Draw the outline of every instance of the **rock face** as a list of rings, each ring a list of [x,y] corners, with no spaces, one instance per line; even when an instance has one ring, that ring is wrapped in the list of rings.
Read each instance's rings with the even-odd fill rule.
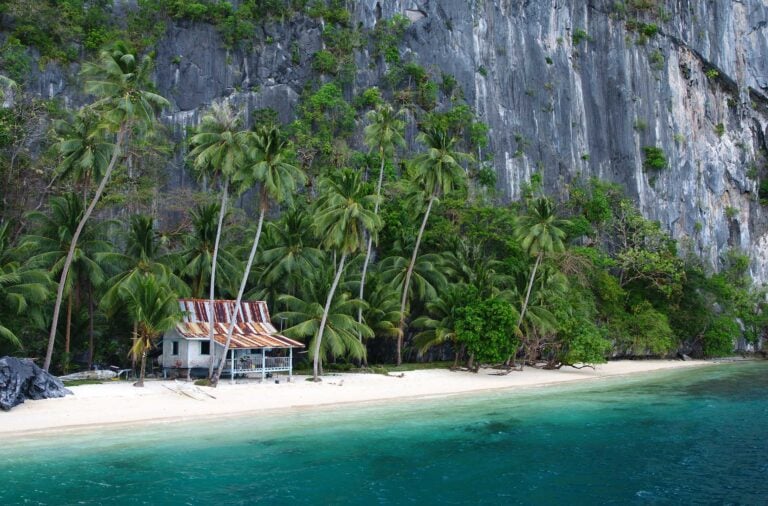
[[[412,20],[400,47],[402,56],[432,70],[438,81],[442,72],[455,76],[467,101],[490,128],[491,151],[500,189],[507,200],[519,198],[521,185],[537,171],[550,191],[565,197],[568,183],[580,178],[597,177],[623,185],[647,217],[660,221],[682,244],[717,269],[726,251],[735,247],[750,254],[752,275],[758,281],[768,281],[768,216],[758,197],[759,181],[768,177],[765,159],[768,118],[768,4],[763,0],[657,0],[648,8],[634,11],[616,0],[363,0],[347,2],[355,24],[370,30],[381,20],[400,14]],[[311,69],[312,54],[322,47],[322,21],[301,16],[259,27],[249,50],[225,50],[216,30],[208,24],[183,22],[171,25],[157,47],[157,90],[172,101],[173,108],[164,119],[181,140],[186,128],[196,124],[210,103],[226,101],[249,112],[255,108],[274,108],[282,121],[289,121]],[[61,71],[48,64],[29,87],[44,96],[60,95],[75,103],[82,100]],[[367,48],[356,56],[358,71],[349,96],[379,82],[386,66],[372,64]],[[644,169],[645,147],[660,148],[668,164],[662,170]],[[169,187],[192,185],[181,161],[169,168]]]
[[[44,371],[30,360],[7,357],[0,358],[0,409],[7,411],[28,399],[35,400],[63,397],[73,392],[64,387],[63,383],[57,378]]]

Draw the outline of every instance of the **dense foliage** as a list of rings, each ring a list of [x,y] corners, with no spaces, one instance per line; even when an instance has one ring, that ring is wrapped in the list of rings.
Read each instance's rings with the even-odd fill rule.
[[[495,172],[487,165],[488,128],[476,119],[452,76],[419,66],[398,50],[409,23],[403,16],[380,22],[370,33],[352,25],[344,1],[252,0],[245,2],[141,0],[124,27],[112,22],[109,1],[48,0],[40,2],[0,2],[0,14],[12,23],[0,57],[1,71],[22,87],[8,107],[0,108],[0,175],[4,181],[0,211],[0,352],[43,357],[50,329],[55,370],[64,370],[93,363],[118,364],[150,355],[158,335],[178,317],[167,302],[178,296],[264,299],[286,334],[306,341],[317,372],[325,361],[378,362],[450,357],[473,365],[517,362],[555,367],[600,362],[611,356],[663,356],[679,351],[700,356],[731,354],[736,337],[755,343],[766,329],[765,294],[749,283],[747,259],[734,250],[715,274],[656,224],[644,218],[619,186],[596,180],[573,181],[555,197],[546,195],[539,173],[532,176],[519,202],[502,203],[495,194]],[[178,20],[215,24],[226,46],[253,43],[255,26],[287,16],[323,17],[323,48],[310,59],[315,78],[306,83],[293,122],[279,126],[274,110],[236,111],[215,105],[184,141],[175,144],[158,126],[153,114],[166,103],[146,78],[152,39],[136,37]],[[31,64],[29,46],[45,58],[67,61],[89,58],[81,78],[91,101],[78,112],[24,93],[24,80]],[[165,163],[184,152],[196,184],[180,196],[158,199]],[[366,46],[381,77],[380,86],[355,92],[355,51]],[[662,150],[645,147],[645,168],[659,171],[668,164]],[[102,48],[103,41],[118,36],[129,42]],[[65,316],[54,317],[57,292]],[[71,248],[71,268],[63,268]],[[83,212],[93,202],[93,216]]]

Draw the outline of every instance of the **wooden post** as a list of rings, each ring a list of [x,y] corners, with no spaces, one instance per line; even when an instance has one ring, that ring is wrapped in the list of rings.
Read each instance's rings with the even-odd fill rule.
[[[235,359],[235,355],[234,350],[231,350],[231,384],[234,384],[234,377]]]
[[[266,370],[265,372],[266,364],[265,356],[266,352],[266,348],[262,348],[262,383],[264,383],[266,378]]]
[[[291,381],[292,377],[292,348],[293,347],[289,348],[289,382]]]

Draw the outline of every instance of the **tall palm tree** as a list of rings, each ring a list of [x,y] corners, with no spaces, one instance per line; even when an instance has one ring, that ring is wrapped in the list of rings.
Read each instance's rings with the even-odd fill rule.
[[[200,177],[221,178],[222,182],[221,201],[211,264],[208,312],[212,311],[215,296],[217,263],[222,227],[226,211],[230,180],[234,174],[242,168],[246,156],[245,144],[247,132],[238,130],[240,126],[240,115],[235,113],[226,105],[214,105],[209,113],[204,116],[196,134],[189,141],[193,148],[189,155],[193,160],[193,165]],[[214,354],[210,354],[209,377],[213,377],[214,365]],[[214,327],[210,325],[209,340],[213,342]],[[213,321],[213,314],[208,314],[209,321]]]
[[[132,354],[137,357],[141,356],[140,377],[134,386],[143,388],[145,375],[147,353],[154,345],[154,340],[165,331],[173,327],[181,318],[181,313],[175,292],[153,274],[149,273],[137,276],[122,287],[123,293],[121,297],[127,301],[127,308],[130,315],[137,327],[137,338],[131,350]]]
[[[270,198],[279,203],[284,201],[292,195],[298,184],[302,184],[307,179],[302,170],[288,162],[290,146],[287,140],[283,139],[279,130],[275,127],[262,127],[252,135],[248,155],[249,161],[243,170],[236,172],[233,176],[233,180],[240,182],[245,186],[250,187],[256,183],[260,185],[259,214],[256,232],[242,278],[235,304],[235,312],[228,327],[223,354],[216,374],[210,379],[213,386],[217,384],[225,364],[233,332],[241,310],[240,305],[251,270],[260,239],[264,218],[268,210]]]
[[[10,247],[9,223],[1,223],[0,228],[0,314],[6,315],[10,314],[25,315],[26,320],[35,317],[39,324],[43,322],[40,313],[31,311],[31,306],[41,304],[47,299],[49,292],[50,279],[46,273],[39,269],[23,269],[20,262],[15,258]],[[15,332],[0,322],[0,340],[5,340],[13,346],[19,348],[23,345]]]
[[[529,278],[522,305],[517,326],[518,331],[522,331],[521,327],[524,321],[537,271],[545,255],[555,252],[562,252],[565,248],[563,240],[567,235],[562,227],[568,224],[567,220],[558,219],[554,203],[548,198],[543,196],[532,199],[528,204],[526,213],[518,218],[513,231],[514,237],[520,242],[523,249],[532,257],[536,258]]]
[[[386,161],[392,157],[396,148],[405,145],[403,134],[405,124],[400,118],[404,111],[397,111],[389,104],[380,104],[366,115],[369,123],[364,130],[365,142],[372,151],[377,149],[380,163],[376,193],[377,198],[374,209],[374,214],[378,215],[384,172]],[[364,299],[367,271],[372,251],[373,237],[369,236],[367,242],[366,251],[361,278],[359,296],[360,300]],[[358,322],[362,324],[362,309],[358,313]]]
[[[427,207],[417,237],[410,262],[403,285],[403,290],[401,298],[401,317],[399,326],[400,334],[397,340],[397,365],[402,364],[402,349],[405,326],[405,314],[411,278],[418,254],[419,248],[433,204],[441,195],[449,192],[463,184],[466,178],[466,172],[459,162],[472,160],[471,155],[456,150],[457,139],[449,135],[446,131],[439,129],[432,129],[420,133],[416,139],[427,147],[427,151],[417,156],[414,160],[412,166],[412,176],[415,181],[423,190],[427,197]]]
[[[95,224],[86,224],[82,221],[83,213],[83,203],[73,192],[63,196],[51,198],[50,216],[40,212],[32,212],[27,216],[33,224],[32,232],[25,237],[23,243],[31,252],[26,264],[32,267],[48,269],[53,277],[59,274],[65,269],[67,259],[72,275],[66,277],[59,291],[67,300],[64,351],[68,360],[71,342],[72,314],[75,302],[75,295],[84,285],[89,293],[93,293],[91,287],[98,286],[105,280],[105,274],[98,256],[112,251],[113,245],[102,238],[107,236],[107,230],[114,222],[103,222]],[[79,231],[80,241],[74,242]]]
[[[89,106],[99,115],[100,120],[98,128],[116,135],[112,155],[101,180],[72,238],[71,244],[61,272],[48,343],[43,369],[47,371],[50,367],[61,305],[64,293],[64,288],[80,234],[98,202],[107,184],[116,165],[127,138],[131,130],[141,131],[151,128],[157,112],[170,103],[161,96],[147,90],[152,68],[152,60],[148,56],[137,62],[135,55],[131,54],[122,43],[117,43],[101,52],[98,62],[85,64],[82,73],[85,78],[85,92],[95,97],[96,101]]]
[[[321,245],[339,255],[339,260],[333,282],[328,293],[313,352],[313,379],[318,382],[318,375],[321,345],[331,304],[348,256],[360,250],[365,240],[365,233],[376,234],[382,221],[371,209],[375,203],[376,196],[366,194],[359,174],[345,169],[336,175],[323,178],[320,183],[321,197],[318,201],[314,223],[317,235],[321,238]]]

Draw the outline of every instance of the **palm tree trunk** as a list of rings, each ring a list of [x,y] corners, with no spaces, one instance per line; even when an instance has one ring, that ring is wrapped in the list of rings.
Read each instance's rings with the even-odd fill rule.
[[[361,278],[359,297],[361,301],[364,299],[364,290],[368,267],[371,255],[373,236],[368,232],[368,236],[366,252]],[[384,158],[384,153],[383,148],[380,148],[380,156],[381,160],[378,180],[374,215],[378,215],[381,191],[383,182]],[[362,306],[358,310],[358,323],[362,325]],[[362,343],[362,337],[359,331],[358,334],[358,340]]]
[[[67,356],[70,352],[71,334],[72,309],[73,305],[73,295],[71,291],[68,295],[67,304],[66,324],[65,333],[65,347],[64,351]]]
[[[405,280],[403,286],[403,292],[401,300],[399,330],[397,341],[397,366],[401,365],[402,361],[402,348],[404,335],[405,319],[405,310],[410,282],[417,257],[419,248],[432,206],[436,197],[431,195],[417,238],[417,239],[407,271]]]
[[[72,263],[77,242],[87,221],[90,217],[102,194],[108,182],[119,157],[120,151],[128,130],[128,125],[124,122],[119,129],[112,157],[101,181],[90,203],[78,225],[72,238],[68,253],[63,267],[57,291],[57,298],[55,303],[47,350],[43,368],[46,372],[49,370],[52,357],[61,306],[65,284]]]
[[[542,253],[539,253],[535,262],[527,288],[525,297],[518,321],[517,328],[520,329],[526,312],[529,299],[536,273],[542,259],[543,255]],[[522,370],[524,363],[524,359],[521,365],[521,370]]]
[[[215,358],[214,325],[214,313],[213,308],[215,293],[215,284],[217,263],[217,259],[223,222],[225,214],[228,195],[228,180],[225,179],[222,193],[220,210],[214,248],[211,271],[211,279],[209,291],[209,303],[208,312],[209,328],[210,358],[208,378],[212,378],[214,370]]]
[[[131,349],[134,347],[138,338],[138,325],[135,321],[133,327]],[[131,353],[131,369],[133,375],[136,371],[136,357],[135,353]]]
[[[241,302],[259,243],[264,217],[267,209],[265,192],[262,190],[262,204],[260,207],[260,211],[256,233],[246,266],[243,275],[236,300],[234,314],[228,327],[226,339],[223,354],[216,372],[211,381],[211,386],[215,387],[218,383],[223,369],[227,359],[226,358],[231,343],[231,339],[238,318],[241,313]]]
[[[140,375],[139,380],[132,386],[139,387],[144,387],[144,382],[146,363],[147,350],[145,349],[142,353],[140,371]]]
[[[323,314],[314,347],[313,370],[313,380],[317,383],[319,368],[321,343],[332,301],[335,291],[339,283],[347,254],[342,254],[331,288],[328,294]]]
[[[89,340],[88,363],[88,368],[89,370],[93,367],[94,347],[94,311],[93,288],[90,284],[89,286],[88,291],[89,315]]]

